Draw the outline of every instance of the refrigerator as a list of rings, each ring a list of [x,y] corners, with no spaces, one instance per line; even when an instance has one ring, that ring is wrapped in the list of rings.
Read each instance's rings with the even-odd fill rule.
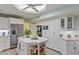
[[[10,48],[16,48],[17,46],[18,41],[18,37],[22,36],[23,34],[23,24],[10,24]]]

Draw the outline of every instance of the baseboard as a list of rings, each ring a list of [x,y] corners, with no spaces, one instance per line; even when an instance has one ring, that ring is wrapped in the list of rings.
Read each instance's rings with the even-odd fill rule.
[[[49,47],[45,47],[49,49],[57,52],[61,55],[64,55],[59,51],[58,51]]]
[[[4,51],[16,48],[16,47],[12,48],[5,49],[1,51],[0,52],[4,52]]]

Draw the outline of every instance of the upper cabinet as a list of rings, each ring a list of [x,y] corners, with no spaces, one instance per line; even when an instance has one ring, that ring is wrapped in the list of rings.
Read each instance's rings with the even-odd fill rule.
[[[65,18],[61,18],[61,26],[63,30],[65,27]]]
[[[7,17],[0,17],[0,30],[8,30],[9,28],[9,21]]]
[[[62,17],[61,20],[61,28],[67,30],[73,30],[74,28],[74,17],[70,16],[68,17]]]
[[[10,24],[24,24],[24,19],[18,18],[14,18],[10,17],[9,20],[10,20]]]
[[[0,30],[9,30],[10,28],[10,24],[24,24],[24,19],[19,18],[7,17],[0,17]]]

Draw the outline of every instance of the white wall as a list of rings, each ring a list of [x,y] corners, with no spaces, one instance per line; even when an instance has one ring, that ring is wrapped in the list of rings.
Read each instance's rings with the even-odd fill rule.
[[[31,30],[32,34],[36,32],[36,24],[32,23],[30,23],[29,28]]]
[[[60,39],[59,41],[59,34],[61,30],[62,30],[60,24],[61,26],[60,18],[53,18],[43,21],[37,22],[37,25],[39,25],[39,24],[43,26],[45,25],[46,26],[47,25],[48,26],[48,30],[43,30],[43,37],[47,38],[48,40],[48,47],[58,50],[59,50],[60,46],[59,48],[60,41],[59,43]]]
[[[79,31],[79,16],[75,16],[74,25],[75,30]]]
[[[37,25],[42,25],[42,26],[46,25],[44,26],[48,25],[49,29],[47,30],[43,30],[43,37],[47,38],[48,39],[48,43],[47,46],[58,51],[62,52],[63,50],[63,53],[66,53],[66,42],[59,37],[60,32],[62,31],[61,25],[61,21],[60,18],[62,17],[58,17],[56,18],[51,18],[47,19],[37,22]],[[78,30],[79,32],[79,16],[75,16],[74,19],[74,29],[72,30]],[[61,50],[61,48],[62,48],[62,49]]]

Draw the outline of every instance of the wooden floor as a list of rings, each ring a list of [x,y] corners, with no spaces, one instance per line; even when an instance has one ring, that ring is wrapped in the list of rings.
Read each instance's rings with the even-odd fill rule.
[[[0,55],[17,55],[17,51],[15,47],[14,49],[10,49],[0,52]],[[57,52],[57,51],[46,48],[47,52],[46,50],[46,55],[59,55],[61,54]]]

